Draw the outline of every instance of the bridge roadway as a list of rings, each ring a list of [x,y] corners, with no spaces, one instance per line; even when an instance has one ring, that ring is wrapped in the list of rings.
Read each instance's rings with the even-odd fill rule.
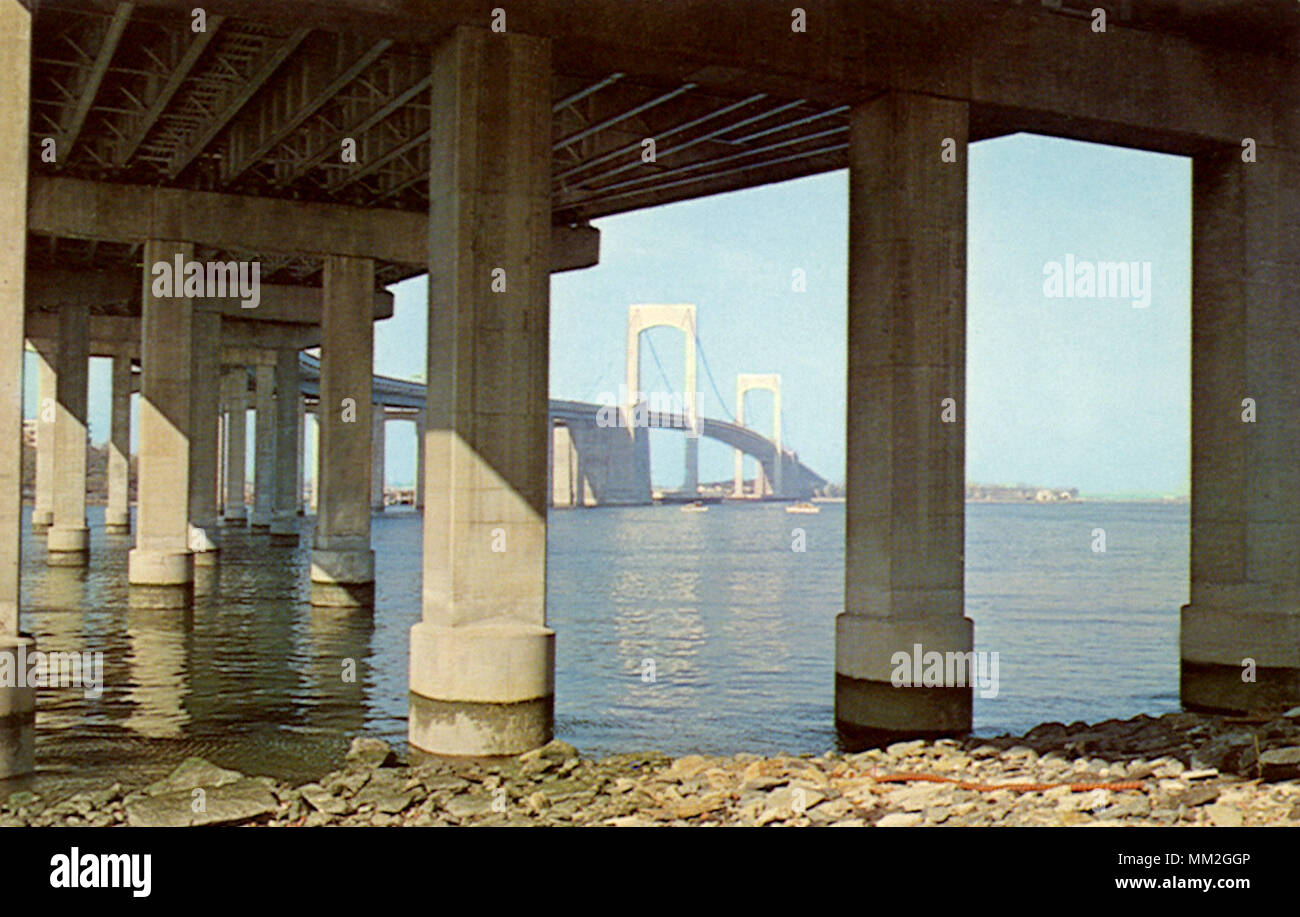
[[[700,435],[717,440],[755,458],[762,465],[767,481],[775,480],[776,444],[759,432],[729,421],[702,417]],[[418,428],[419,420],[426,408],[426,387],[423,383],[379,375],[374,375],[372,385],[372,400],[377,404],[409,411]],[[604,405],[571,400],[551,399],[549,403],[551,423],[603,431],[606,436],[628,438],[626,429],[608,426],[599,415]],[[782,450],[782,460],[785,464],[782,491],[773,495],[779,498],[807,498],[828,482],[801,462],[791,450]],[[299,356],[300,392],[309,400],[319,400],[320,362],[317,357],[302,352]],[[686,432],[687,419],[684,415],[652,411],[647,417],[647,427]],[[646,475],[643,486],[636,486],[635,492],[646,496],[606,501],[598,499],[604,488],[597,485],[597,502],[648,502],[649,488],[648,469],[638,469],[634,461],[615,475]],[[423,505],[422,492],[417,498],[417,505]],[[420,468],[419,479],[424,478]]]

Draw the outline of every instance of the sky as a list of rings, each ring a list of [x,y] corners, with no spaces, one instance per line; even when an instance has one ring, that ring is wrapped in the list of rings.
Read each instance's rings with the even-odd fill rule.
[[[1023,134],[971,144],[968,164],[967,481],[1075,487],[1087,496],[1186,495],[1189,491],[1190,393],[1190,162],[1183,158]],[[623,382],[627,309],[633,303],[693,303],[697,306],[702,414],[734,417],[736,373],[777,373],[782,377],[782,439],[810,467],[832,481],[844,479],[846,398],[847,172],[838,172],[600,219],[600,265],[552,276],[550,397],[597,401]],[[395,286],[395,315],[375,328],[375,371],[400,378],[423,378],[426,333],[425,279],[416,278]],[[1047,265],[1068,263],[1124,262],[1150,265],[1150,303],[1137,309],[1132,298],[1046,296]],[[659,327],[642,336],[642,389],[682,392],[684,336]],[[409,486],[415,475],[414,425],[389,423],[385,439],[389,486]],[[651,441],[655,484],[671,488],[681,483],[683,446],[681,434],[655,432]],[[90,423],[93,442],[108,437],[109,361],[95,359],[91,367]],[[730,478],[734,454],[706,438],[700,445],[700,480]],[[746,400],[747,424],[768,433],[772,422],[771,394],[753,391]],[[26,416],[35,414],[35,372],[29,355]],[[796,271],[802,271],[805,289],[795,290]]]

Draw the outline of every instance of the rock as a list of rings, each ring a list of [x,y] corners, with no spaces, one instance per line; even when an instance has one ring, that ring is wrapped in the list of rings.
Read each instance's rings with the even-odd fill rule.
[[[1283,715],[1285,718],[1292,719],[1300,719],[1300,706],[1296,706],[1286,711]]]
[[[886,748],[887,756],[895,758],[906,757],[917,753],[924,749],[926,744],[925,740],[913,740],[911,741],[897,742],[890,745]]]
[[[303,799],[315,810],[327,815],[338,816],[345,815],[353,811],[353,806],[348,800],[332,794],[317,784],[308,784],[299,789]]]
[[[138,827],[178,827],[212,825],[237,825],[276,813],[279,806],[273,794],[261,783],[253,779],[245,778],[238,781],[204,789],[200,797],[192,789],[156,794],[138,799],[126,805],[127,820],[130,825]]]
[[[1300,746],[1293,746],[1283,748],[1271,749],[1261,753],[1258,760],[1260,771],[1260,776],[1266,781],[1274,781],[1300,778]]]
[[[489,814],[492,809],[492,798],[489,794],[481,793],[467,793],[452,797],[444,806],[445,811],[457,818],[464,819]]]
[[[1189,770],[1185,771],[1180,775],[1180,779],[1187,781],[1193,781],[1215,777],[1219,776],[1219,771],[1214,768],[1203,768],[1201,769]]]
[[[190,757],[181,762],[167,777],[146,787],[143,792],[150,796],[203,788],[209,789],[229,785],[248,778],[239,772],[222,768],[211,763],[200,757]]]
[[[368,768],[388,767],[396,763],[396,755],[388,744],[380,739],[365,737],[355,737],[352,742],[345,759],[349,765]]]
[[[520,762],[525,762],[538,759],[547,759],[562,761],[579,756],[577,749],[571,745],[558,739],[554,739],[545,745],[522,754],[517,757]]]
[[[1190,808],[1206,804],[1218,799],[1221,791],[1217,787],[1200,785],[1177,793],[1172,796],[1172,802],[1177,805],[1185,806]]]
[[[884,816],[875,822],[875,827],[913,827],[921,824],[923,820],[923,815],[916,812],[909,813],[891,813]]]
[[[710,761],[699,755],[688,755],[675,760],[667,772],[668,775],[679,780],[685,780],[695,776],[708,768]]]
[[[39,795],[28,791],[20,791],[10,794],[5,805],[11,810],[16,811],[20,809],[38,810],[44,806]]]
[[[1243,823],[1243,815],[1237,808],[1221,803],[1216,803],[1205,808],[1205,813],[1210,823],[1217,827],[1240,827]]]

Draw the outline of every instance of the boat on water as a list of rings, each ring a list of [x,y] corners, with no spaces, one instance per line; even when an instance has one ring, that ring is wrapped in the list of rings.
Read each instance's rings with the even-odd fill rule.
[[[682,512],[708,512],[708,506],[702,501],[697,500],[692,502],[683,504],[680,508]]]
[[[786,513],[807,514],[815,514],[820,512],[820,508],[813,504],[808,502],[797,502],[786,507]]]

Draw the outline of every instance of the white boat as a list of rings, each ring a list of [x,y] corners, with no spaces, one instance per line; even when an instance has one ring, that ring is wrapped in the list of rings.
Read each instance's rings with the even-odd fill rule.
[[[683,504],[680,509],[684,512],[708,512],[708,506],[702,501],[694,501],[694,502]]]
[[[820,508],[811,503],[805,502],[797,502],[786,507],[786,513],[805,514],[816,514],[820,512]]]

